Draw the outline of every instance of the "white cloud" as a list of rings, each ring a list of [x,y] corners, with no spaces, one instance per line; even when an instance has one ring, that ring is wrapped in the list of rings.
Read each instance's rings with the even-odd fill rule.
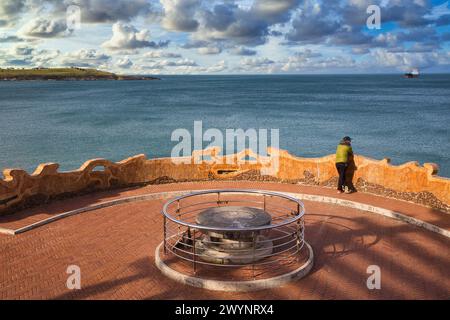
[[[55,20],[43,18],[37,18],[31,20],[27,23],[20,29],[18,33],[24,36],[34,37],[41,38],[49,38],[62,36],[66,32],[67,28],[65,20]]]
[[[82,18],[82,22],[87,23],[99,23],[123,21],[129,21],[136,17],[149,15],[152,11],[152,4],[153,0],[76,0],[65,0],[60,3],[56,2],[59,7],[59,13],[64,13],[66,9],[67,5],[76,5],[81,8]],[[47,2],[55,3],[55,0],[47,0]]]
[[[164,16],[162,20],[162,26],[167,29],[173,31],[194,31],[199,27],[199,22],[194,18],[196,11],[199,6],[201,2],[200,0],[160,0],[161,3],[164,9]]]
[[[27,45],[23,45],[19,44],[21,45],[16,45],[10,48],[10,53],[14,55],[22,56],[31,55],[35,49],[34,47]]]
[[[151,47],[155,48],[167,46],[169,42],[161,42],[157,43],[153,41],[150,41],[150,34],[148,30],[144,29],[140,31],[135,28],[134,26],[120,22],[116,22],[112,27],[113,34],[111,39],[103,43],[102,47],[112,50],[136,49],[140,48]]]
[[[287,15],[291,9],[295,7],[300,1],[296,0],[256,0],[253,8],[255,13],[267,19],[272,19],[276,21],[280,20],[284,20],[286,18],[280,17]]]
[[[164,70],[165,68],[184,67],[198,67],[197,63],[193,60],[189,59],[180,59],[175,61],[165,59],[167,60],[155,61],[151,61],[141,67],[144,69],[159,70]]]
[[[281,70],[287,72],[298,70],[299,70],[313,64],[313,59],[323,56],[319,53],[315,52],[309,49],[306,49],[306,50],[298,52],[293,55],[289,57],[282,67]]]
[[[375,49],[371,54],[379,66],[380,65],[386,67],[392,67],[404,71],[409,71],[414,68],[418,68],[423,69],[431,67],[437,65],[450,65],[450,60],[448,54],[441,53],[435,52],[390,52],[384,49]]]
[[[16,21],[19,16],[20,13],[24,10],[25,6],[25,0],[1,0],[0,3],[0,27],[7,27],[13,25]]]
[[[240,65],[234,68],[234,70],[239,72],[262,73],[267,73],[274,72],[276,68],[277,70],[277,66],[276,62],[270,59],[263,57],[259,58],[247,58],[243,59],[240,61]]]
[[[182,57],[181,54],[169,52],[159,51],[150,51],[152,52],[148,52],[143,55],[146,58],[156,59],[163,58],[180,58]]]
[[[127,69],[133,66],[133,62],[127,57],[122,57],[124,58],[120,58],[116,63],[116,66],[123,69]]]
[[[208,73],[218,73],[223,71],[227,69],[227,64],[225,60],[221,60],[216,64],[205,69],[207,70],[204,70]]]
[[[242,66],[251,67],[258,67],[266,65],[269,65],[274,63],[275,62],[267,58],[246,58],[240,61]]]
[[[306,50],[300,51],[290,57],[285,61],[281,61],[281,66],[280,71],[288,73],[305,72],[312,72],[320,70],[327,71],[334,71],[340,69],[350,69],[358,66],[351,56],[341,54],[335,51],[332,56],[325,56],[321,53],[307,49]]]
[[[163,66],[173,67],[178,66],[197,66],[197,64],[194,60],[188,59],[181,59],[176,61],[164,60],[159,63]]]
[[[109,55],[102,53],[92,49],[90,50],[83,49],[73,52],[67,53],[62,57],[61,62],[64,65],[68,66],[85,67],[89,67],[98,68],[107,66],[111,58]]]
[[[202,47],[197,50],[199,54],[205,55],[209,55],[220,54],[222,51],[219,47],[209,46],[205,47]]]
[[[58,66],[57,61],[58,58],[60,57],[61,53],[59,50],[41,50],[34,54],[33,55],[32,63],[36,66],[38,67],[45,66]]]
[[[257,54],[257,51],[243,47],[235,47],[237,48],[233,48],[230,52],[235,55],[246,56],[253,56]]]
[[[14,43],[23,42],[26,40],[22,38],[15,35],[7,35],[5,34],[0,36],[0,43]]]
[[[57,60],[60,55],[60,51],[58,50],[37,49],[36,47],[28,45],[22,44],[18,44],[6,50],[0,50],[0,65],[7,66],[26,66],[30,67],[43,66],[48,66],[57,65]]]

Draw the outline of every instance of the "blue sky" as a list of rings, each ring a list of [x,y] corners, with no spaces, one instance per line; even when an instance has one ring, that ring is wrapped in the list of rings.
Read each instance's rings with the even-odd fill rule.
[[[450,72],[450,1],[427,0],[229,0],[1,0],[0,5],[0,67],[46,67],[69,66],[90,67],[111,70],[119,73],[138,74],[260,74],[275,73],[298,74],[321,73],[399,73],[417,68],[424,72]],[[367,20],[371,14],[366,11],[371,4],[380,7],[381,29],[368,29]],[[71,24],[72,17],[79,18],[79,24]]]

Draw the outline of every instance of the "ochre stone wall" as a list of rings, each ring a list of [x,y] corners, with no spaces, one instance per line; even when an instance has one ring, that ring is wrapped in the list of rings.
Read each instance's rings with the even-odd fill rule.
[[[7,169],[3,171],[4,179],[0,181],[0,214],[8,214],[24,208],[48,202],[51,200],[96,191],[129,186],[175,182],[211,180],[256,180],[328,186],[335,186],[337,178],[333,155],[317,158],[304,158],[296,157],[283,150],[268,149],[269,156],[260,156],[248,150],[227,157],[219,156],[220,148],[212,148],[207,150],[197,151],[190,158],[176,158],[174,162],[171,158],[147,159],[145,155],[138,155],[116,163],[102,159],[95,159],[85,162],[78,170],[67,172],[58,172],[59,165],[54,163],[40,164],[32,175],[23,170],[15,169]],[[438,165],[426,163],[422,168],[416,161],[397,166],[391,165],[388,159],[377,161],[357,154],[354,158],[353,170],[349,174],[358,191],[368,192],[420,203],[450,213],[450,179],[437,176]]]

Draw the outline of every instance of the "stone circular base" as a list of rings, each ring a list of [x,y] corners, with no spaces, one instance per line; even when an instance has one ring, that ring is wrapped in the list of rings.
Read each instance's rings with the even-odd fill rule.
[[[215,227],[219,228],[223,227],[230,228],[232,227],[237,228],[256,227],[270,224],[272,219],[271,215],[262,209],[252,207],[232,206],[226,206],[224,207],[215,207],[206,209],[198,214],[196,221],[200,226]]]
[[[165,243],[161,242],[155,250],[155,263],[158,269],[166,276],[171,279],[183,284],[204,289],[218,291],[239,292],[254,291],[278,287],[286,284],[291,281],[300,279],[309,273],[313,266],[314,256],[312,247],[305,241],[306,248],[308,249],[308,259],[302,266],[290,272],[275,277],[257,280],[235,281],[224,281],[208,279],[204,279],[187,275],[173,269],[168,266],[160,257],[161,249]]]
[[[245,242],[225,243],[226,244],[208,245],[204,244],[201,240],[196,242],[196,248],[201,255],[200,259],[211,263],[220,264],[248,264],[254,261],[258,261],[270,255],[273,250],[273,242],[262,236],[259,236],[258,241],[262,242],[256,242],[257,249],[253,250],[251,247],[252,243],[246,248],[233,248],[232,246],[238,247],[239,245],[246,244]]]

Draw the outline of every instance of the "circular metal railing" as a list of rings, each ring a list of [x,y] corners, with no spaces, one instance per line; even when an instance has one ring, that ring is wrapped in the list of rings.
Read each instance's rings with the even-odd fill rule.
[[[304,244],[304,217],[305,211],[303,203],[297,199],[280,193],[265,191],[228,189],[230,190],[211,190],[191,193],[170,200],[163,206],[164,242],[163,247],[165,256],[169,255],[186,264],[192,273],[196,274],[202,268],[227,268],[246,268],[250,270],[249,277],[255,278],[257,274],[269,270],[274,271],[279,266],[297,261]],[[258,216],[263,223],[258,225],[217,225],[204,223],[204,219],[227,213]]]

